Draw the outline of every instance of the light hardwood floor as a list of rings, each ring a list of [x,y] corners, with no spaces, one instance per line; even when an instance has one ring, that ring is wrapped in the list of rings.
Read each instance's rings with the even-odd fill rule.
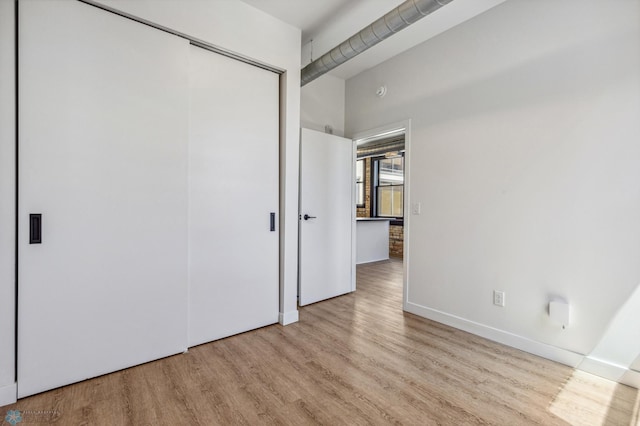
[[[0,409],[1,420],[7,410],[22,410],[24,423],[54,423],[64,425],[250,425],[273,424],[373,425],[377,424],[442,425],[488,424],[511,425],[539,424],[544,425],[638,425],[640,400],[638,391],[472,335],[401,311],[402,265],[398,259],[358,266],[358,291],[300,309],[300,322],[286,327],[275,325],[190,349],[188,353],[171,357],[30,397]]]

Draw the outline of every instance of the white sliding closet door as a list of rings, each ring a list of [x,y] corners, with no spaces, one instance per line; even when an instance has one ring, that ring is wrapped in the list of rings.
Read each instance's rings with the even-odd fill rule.
[[[187,199],[188,78],[189,42],[76,1],[20,1],[19,44],[19,287],[18,391],[21,397],[183,351],[187,344]],[[30,244],[30,222],[30,214],[41,214],[41,244]]]
[[[190,50],[189,227],[190,286],[189,303],[189,347],[277,322],[279,306],[278,260],[279,240],[277,229],[278,213],[279,75],[194,46]],[[275,214],[271,230],[271,213]]]

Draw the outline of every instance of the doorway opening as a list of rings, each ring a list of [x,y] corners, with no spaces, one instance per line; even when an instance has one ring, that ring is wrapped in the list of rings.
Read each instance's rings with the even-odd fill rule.
[[[355,182],[356,208],[356,265],[364,265],[375,262],[387,262],[390,268],[397,267],[401,262],[403,274],[402,283],[406,293],[407,260],[408,256],[406,238],[408,226],[408,206],[409,126],[408,121],[356,134],[354,138],[356,146]]]

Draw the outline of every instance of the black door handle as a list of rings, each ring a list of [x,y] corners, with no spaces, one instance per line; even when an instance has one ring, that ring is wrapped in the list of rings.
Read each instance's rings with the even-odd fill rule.
[[[315,216],[311,216],[307,214],[306,214],[303,216],[304,220],[314,219],[316,218]]]
[[[29,214],[29,244],[42,244],[42,214]]]

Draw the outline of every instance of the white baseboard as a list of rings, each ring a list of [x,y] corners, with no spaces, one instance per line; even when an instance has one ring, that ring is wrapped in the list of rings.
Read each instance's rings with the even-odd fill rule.
[[[627,369],[624,375],[620,378],[619,383],[621,383],[635,388],[640,390],[640,372],[631,369]]]
[[[279,315],[279,323],[284,326],[294,323],[299,321],[299,313],[296,309],[295,311],[284,312],[286,313],[280,312]]]
[[[584,355],[536,341],[502,330],[478,323],[430,308],[408,302],[405,305],[405,311],[412,313],[437,322],[474,334],[505,345],[570,366],[574,368],[580,364],[584,357]]]
[[[640,388],[640,372],[596,358],[588,357],[587,355],[578,367],[578,369],[607,379],[630,386],[637,388]]]
[[[17,401],[17,384],[13,382],[13,384],[1,387],[0,388],[0,407],[14,403]]]

